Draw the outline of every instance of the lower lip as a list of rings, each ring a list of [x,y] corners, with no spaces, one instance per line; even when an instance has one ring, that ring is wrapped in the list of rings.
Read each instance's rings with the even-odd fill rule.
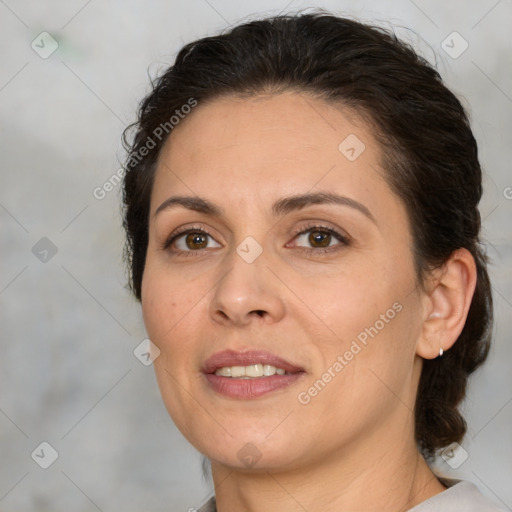
[[[289,386],[293,384],[298,380],[305,375],[305,372],[292,373],[294,374],[278,375],[248,379],[240,379],[236,378],[219,376],[214,374],[205,374],[206,378],[213,390],[223,395],[234,398],[245,399],[252,399]]]

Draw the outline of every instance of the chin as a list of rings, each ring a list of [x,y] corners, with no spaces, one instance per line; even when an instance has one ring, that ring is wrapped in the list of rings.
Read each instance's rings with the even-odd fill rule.
[[[278,469],[293,468],[297,463],[300,455],[297,450],[296,436],[290,433],[289,429],[283,430],[280,436],[268,433],[275,429],[275,424],[267,429],[249,431],[245,429],[230,430],[231,437],[223,431],[217,436],[208,439],[207,442],[190,439],[189,440],[197,449],[212,461],[239,470],[246,469],[252,471],[274,471]]]

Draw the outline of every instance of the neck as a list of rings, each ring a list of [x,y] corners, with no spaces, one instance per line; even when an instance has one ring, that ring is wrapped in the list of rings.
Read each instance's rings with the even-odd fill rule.
[[[367,439],[359,446],[352,444],[349,449],[340,449],[318,463],[298,465],[289,470],[262,469],[258,470],[239,470],[212,462],[212,474],[216,490],[217,512],[227,512],[234,510],[253,512],[264,510],[323,512],[346,510],[372,512],[404,512],[445,489],[432,472],[416,448],[411,436],[411,442],[400,445],[397,438],[406,433],[402,432],[387,440],[381,435],[375,437],[375,442],[369,444]]]

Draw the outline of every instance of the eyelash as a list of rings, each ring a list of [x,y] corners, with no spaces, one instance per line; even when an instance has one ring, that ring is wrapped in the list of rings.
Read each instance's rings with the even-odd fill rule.
[[[308,224],[305,230],[303,227],[293,233],[293,240],[302,235],[315,230],[328,233],[340,242],[340,244],[323,248],[305,247],[297,247],[306,254],[317,254],[320,252],[326,253],[338,250],[343,246],[350,246],[349,238],[332,228],[323,225],[315,224]],[[180,231],[174,232],[167,238],[162,247],[163,250],[169,250],[170,246],[180,237],[192,233],[199,233],[213,238],[209,232],[199,227],[192,227]],[[191,257],[198,256],[203,250],[196,250],[182,251],[170,251],[172,252],[179,252],[186,257]]]
[[[307,224],[306,228],[302,227],[294,232],[293,239],[294,240],[301,235],[314,231],[319,231],[328,233],[340,242],[340,244],[323,248],[307,247],[299,247],[303,252],[309,255],[317,254],[320,252],[327,253],[339,250],[344,246],[348,246],[350,245],[348,236],[342,234],[333,228],[315,223]]]

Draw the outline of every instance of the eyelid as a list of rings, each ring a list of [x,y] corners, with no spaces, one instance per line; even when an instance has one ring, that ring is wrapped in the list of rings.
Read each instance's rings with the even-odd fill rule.
[[[337,228],[327,225],[319,221],[320,222],[312,222],[295,230],[293,236],[292,240],[295,240],[298,236],[306,233],[313,230],[324,231],[328,232],[336,238],[342,243],[346,245],[349,245],[351,241],[351,237],[346,233],[342,231]],[[310,248],[318,250],[320,248]]]
[[[162,245],[162,250],[168,250],[172,243],[174,243],[178,237],[187,234],[191,232],[196,232],[201,233],[208,236],[220,244],[209,231],[204,228],[197,225],[195,226],[183,226],[175,229],[171,233],[164,241]],[[189,251],[192,252],[199,252],[197,251]]]
[[[345,246],[350,245],[351,240],[350,236],[338,229],[320,222],[310,222],[293,231],[291,242],[298,238],[297,237],[313,230],[326,231],[336,238],[341,243],[325,248],[294,246],[302,250],[312,252],[335,250],[340,245]],[[183,226],[175,229],[165,240],[162,245],[162,250],[169,250],[169,247],[181,236],[194,232],[201,233],[211,238],[218,244],[221,245],[209,231],[198,225],[192,226]],[[189,253],[198,253],[205,249],[200,249],[188,251],[178,250],[176,252]],[[287,242],[284,247],[290,247],[289,242]]]

